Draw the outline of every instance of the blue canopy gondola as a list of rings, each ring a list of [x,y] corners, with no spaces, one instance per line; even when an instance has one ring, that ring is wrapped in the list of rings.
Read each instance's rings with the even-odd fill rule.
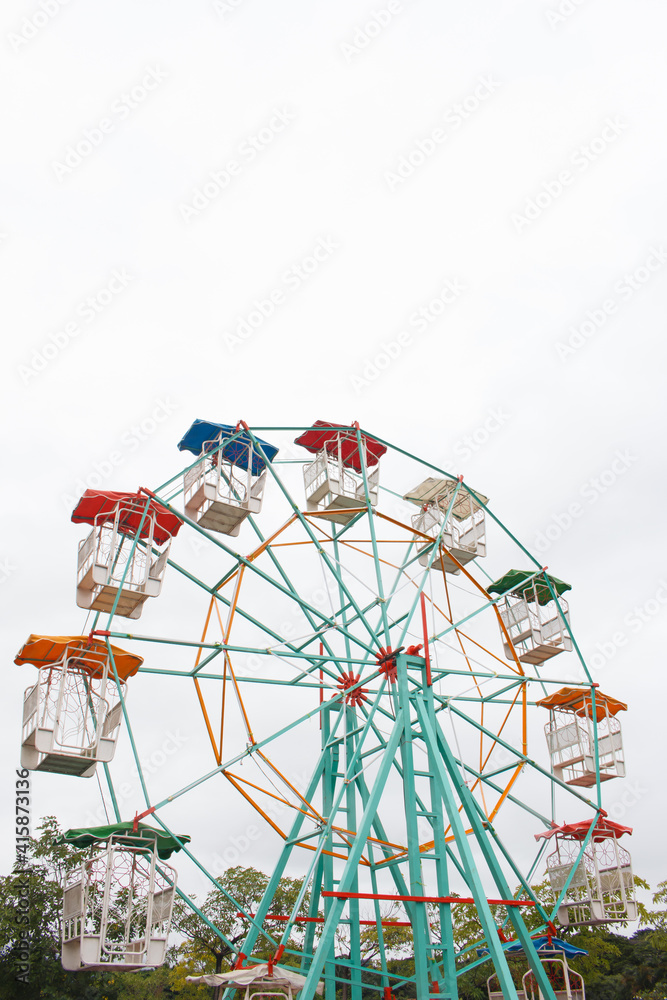
[[[585,1000],[585,987],[581,974],[568,967],[568,958],[588,955],[587,951],[553,935],[544,935],[531,939],[543,969],[542,978],[547,977],[556,1000]],[[516,989],[516,996],[521,1000],[542,1000],[543,994],[535,968],[528,968],[524,973],[514,962],[511,972]],[[496,971],[487,981],[487,992],[489,1000],[503,1000],[507,994],[503,991]],[[524,955],[524,949],[520,941],[516,940],[503,947],[507,955]],[[480,950],[480,956],[488,954],[488,949]],[[520,961],[519,966],[525,964]]]
[[[197,456],[207,452],[214,451],[225,437],[232,437],[238,431],[235,426],[222,424],[196,419],[178,444],[179,451],[188,451]],[[243,432],[222,448],[223,460],[240,468],[247,469],[250,454],[252,451],[252,472],[254,476],[260,475],[266,465],[261,455],[257,452],[253,441],[248,433]],[[257,437],[256,439],[268,461],[272,462],[278,452],[278,448]]]
[[[548,952],[560,952],[569,958],[588,955],[588,951],[578,947],[567,941],[557,937],[546,935],[532,939],[538,954],[543,955]],[[509,953],[523,952],[523,948],[520,941],[515,941],[505,950]]]
[[[543,957],[559,952],[569,958],[588,955],[588,951],[578,947],[565,940],[559,938],[552,935],[545,935],[531,939],[539,955]],[[520,941],[515,940],[504,949],[506,953],[512,954],[523,953],[524,949]],[[478,948],[477,952],[479,956],[488,954],[488,948]]]

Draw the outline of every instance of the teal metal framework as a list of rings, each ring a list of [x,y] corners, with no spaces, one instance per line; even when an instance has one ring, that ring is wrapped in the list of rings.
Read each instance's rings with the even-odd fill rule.
[[[127,633],[113,610],[103,623],[96,614],[91,633],[106,638],[144,799],[141,817],[151,814],[172,837],[165,817],[171,803],[205,783],[227,778],[229,795],[241,794],[280,835],[283,843],[258,913],[243,912],[249,929],[242,947],[226,942],[243,964],[259,943],[273,951],[272,964],[297,963],[307,978],[301,1000],[311,1000],[321,978],[328,1000],[345,981],[354,1000],[370,993],[456,999],[458,975],[484,961],[492,962],[505,997],[518,997],[497,925],[497,905],[505,906],[504,928],[514,930],[545,999],[555,997],[522,915],[527,908],[538,912],[538,932],[550,927],[571,879],[548,910],[531,889],[545,846],[543,842],[524,873],[500,834],[501,805],[539,830],[551,827],[557,808],[586,810],[592,818],[602,809],[599,765],[593,798],[557,779],[546,765],[544,744],[528,751],[528,720],[538,698],[566,683],[595,693],[592,679],[564,615],[583,680],[561,679],[550,663],[530,667],[497,654],[504,626],[486,586],[491,579],[477,559],[453,577],[433,567],[457,493],[470,490],[464,481],[372,435],[388,449],[382,464],[393,479],[392,490],[381,486],[378,507],[371,506],[365,461],[360,462],[366,499],[344,525],[304,509],[298,472],[310,458],[267,461],[269,480],[264,512],[247,518],[240,541],[204,529],[178,508],[182,477],[196,462],[147,495],[175,513],[219,557],[215,580],[207,582],[171,558],[169,572],[181,574],[209,604],[201,640]],[[179,676],[194,683],[213,751],[214,764],[159,801],[152,801],[111,651],[111,640],[176,646],[197,656],[194,666],[176,670],[144,664],[143,674]],[[415,534],[402,493],[420,476],[436,474],[457,484],[437,537]],[[411,931],[415,975],[404,977],[391,969],[392,949],[384,947],[387,902],[403,910]],[[302,858],[303,887],[279,939],[265,928],[278,882]],[[452,909],[464,900],[475,903],[482,930],[480,941],[456,953]],[[297,789],[277,761],[295,759],[295,739],[314,765],[303,790]],[[541,565],[483,503],[488,526],[542,577]],[[242,421],[226,441],[248,434],[258,455],[264,457],[259,437],[307,431],[308,427],[248,427]],[[269,817],[266,796],[279,800],[294,818],[286,830]],[[268,698],[276,705],[274,729],[263,719],[256,737],[251,715]],[[372,966],[365,958],[362,926],[375,927],[380,957]],[[363,460],[366,432],[354,424],[341,430],[355,440]],[[104,764],[115,819],[121,819],[110,768]],[[185,844],[183,850],[218,889],[216,878]],[[256,766],[256,782],[234,770],[242,761]],[[214,727],[212,693],[221,700],[219,737]],[[288,943],[297,927],[303,928],[303,946],[297,951]],[[530,796],[520,797],[523,771],[532,774]],[[310,887],[309,919],[304,925],[298,912]],[[336,953],[342,934],[349,959]]]

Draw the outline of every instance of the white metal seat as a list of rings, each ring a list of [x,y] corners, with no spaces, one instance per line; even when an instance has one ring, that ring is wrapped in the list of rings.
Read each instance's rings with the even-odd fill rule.
[[[487,502],[487,498],[462,486],[457,480],[428,478],[403,496],[420,507],[420,512],[411,518],[412,527],[420,534],[415,538],[416,549],[420,553],[419,564],[427,567],[431,558],[432,543],[419,536],[425,535],[440,539],[438,550],[431,562],[431,568],[453,575],[460,574],[460,568],[475,559],[486,555],[486,529],[484,508],[480,505]]]
[[[146,515],[147,530],[140,541],[121,530],[129,509],[120,502],[112,523],[101,521],[79,545],[77,572],[77,605],[82,608],[110,613],[117,599],[116,614],[134,619],[140,618],[145,600],[160,595],[169,553],[171,537],[160,546],[154,541],[154,516]]]
[[[572,643],[568,628],[569,614],[567,603],[561,596],[559,600],[559,606],[553,601],[545,605],[530,599],[532,595],[517,594],[509,593],[499,602],[498,609],[506,631],[502,631],[503,647],[507,658],[513,661],[515,654],[521,662],[538,665],[560,652],[572,650]]]
[[[595,697],[595,714],[590,690],[573,688],[563,688],[537,702],[538,706],[550,709],[549,721],[544,729],[551,760],[552,772],[567,784],[590,788],[596,783],[598,770],[601,782],[626,775],[621,727],[616,714],[626,708],[625,704],[597,691]],[[598,769],[596,769],[596,736]]]
[[[70,876],[64,888],[63,899],[62,966],[69,971],[147,968],[162,965],[165,959],[176,881],[176,872],[163,862],[157,863],[155,846],[149,840],[141,844],[130,835],[117,836],[112,835]]]
[[[118,687],[110,665],[110,658],[105,644],[85,637],[47,637],[31,636],[16,658],[16,663],[33,662],[40,666],[37,682],[26,690],[24,697],[21,755],[22,768],[86,777],[94,775],[97,762],[108,763],[113,759],[122,715],[122,708]],[[138,669],[143,659],[113,647],[121,691],[125,691],[125,678]]]
[[[555,897],[560,897],[569,875],[574,873],[558,910],[558,922],[564,926],[598,925],[615,921],[636,919],[637,907],[630,855],[618,842],[618,837],[629,830],[607,820],[599,820],[595,832],[580,859],[581,845],[591,822],[556,828],[547,834],[556,836],[556,849],[547,859],[547,873]]]
[[[246,470],[222,459],[223,451],[212,457],[204,457],[184,474],[184,491],[185,513],[203,528],[232,536],[238,536],[243,521],[250,515],[258,514],[261,510],[266,479],[266,469],[258,476],[252,476],[252,458]]]

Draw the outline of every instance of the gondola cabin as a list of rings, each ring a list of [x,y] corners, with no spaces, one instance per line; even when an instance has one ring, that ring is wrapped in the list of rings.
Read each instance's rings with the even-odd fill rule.
[[[236,537],[244,520],[250,515],[257,515],[261,510],[267,475],[267,462],[272,462],[279,449],[232,426],[196,420],[178,444],[180,451],[188,451],[197,456],[198,461],[184,473],[184,494],[185,514],[203,528]]]
[[[131,822],[104,827],[67,831],[63,838],[75,847],[90,849],[87,857],[66,877],[63,896],[62,943],[62,966],[69,971],[131,970],[161,966],[165,959],[177,878],[175,870],[163,862],[182,846],[172,837],[139,823],[135,828]],[[178,835],[182,844],[188,842],[191,837]]]
[[[488,498],[467,488],[462,482],[446,479],[427,478],[402,498],[420,506],[420,511],[412,517],[411,522],[416,534],[416,547],[422,554],[419,559],[420,565],[427,566],[431,558],[432,542],[427,539],[440,538],[438,552],[431,562],[431,568],[455,575],[460,573],[460,568],[476,558],[486,556],[486,532],[484,504],[488,503]]]
[[[599,765],[600,781],[606,781],[616,777],[624,777],[626,773],[621,728],[617,714],[627,709],[627,705],[604,694],[600,690],[569,688],[565,687],[537,702],[538,706],[549,709],[549,721],[545,727],[546,738],[551,760],[552,771],[556,777],[567,784],[585,787],[596,785],[597,776],[596,759]]]
[[[243,991],[243,1000],[251,1000],[262,997],[280,997],[286,1000],[295,1000],[306,983],[306,977],[298,973],[295,968],[250,959],[243,967],[236,967],[230,972],[186,977],[186,982],[194,984],[233,990]],[[320,995],[324,995],[324,985],[320,980],[315,991]]]
[[[79,544],[77,570],[77,606],[86,609],[114,613],[120,616],[136,619],[140,617],[144,602],[150,597],[157,597],[161,590],[172,537],[176,535],[182,524],[181,520],[147,495],[86,490],[72,514],[72,522],[92,524],[92,532]]]
[[[619,844],[619,838],[625,834],[631,834],[632,829],[610,821],[602,814],[595,824],[592,836],[582,854],[581,849],[590,829],[591,820],[570,824],[566,824],[535,836],[555,839],[555,849],[547,858],[547,873],[554,896],[558,899],[567,885],[563,901],[558,908],[558,921],[563,926],[596,925],[622,920],[637,920],[638,912],[630,853]]]
[[[502,639],[506,657],[511,660],[517,657],[521,662],[537,665],[559,653],[572,650],[572,641],[569,629],[569,607],[562,594],[571,589],[570,585],[548,575],[543,571],[537,572],[511,570],[487,588],[489,595],[501,595],[501,599],[496,602],[499,614]]]
[[[310,429],[295,439],[295,443],[301,445],[316,456],[315,460],[303,467],[307,510],[335,523],[346,524],[363,511],[377,506],[379,487],[379,459],[386,451],[386,447],[367,435],[360,432],[353,426],[347,427],[317,420]]]
[[[122,708],[108,648],[105,643],[85,636],[47,636],[31,635],[14,659],[17,664],[30,663],[38,668],[38,680],[24,692],[21,761],[22,767],[33,770],[88,777],[94,774],[98,762],[109,763],[113,758],[122,717]],[[128,677],[136,673],[143,659],[111,645],[111,651],[122,691]]]
[[[538,956],[557,1000],[585,1000],[585,989],[582,976],[569,966],[567,959],[581,955],[586,956],[588,952],[558,938],[545,936],[533,940]],[[519,967],[513,971],[518,1000],[544,1000],[543,994],[539,987],[535,974],[529,967],[525,972],[525,957]],[[487,981],[487,991],[489,1000],[505,1000],[497,975],[493,974]],[[519,943],[515,942],[506,949],[508,959],[524,954],[523,949]]]

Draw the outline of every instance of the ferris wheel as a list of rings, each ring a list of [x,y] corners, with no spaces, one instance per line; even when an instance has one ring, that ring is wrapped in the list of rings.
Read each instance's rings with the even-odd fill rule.
[[[558,997],[538,933],[554,939],[556,928],[637,919],[630,855],[618,840],[632,831],[608,820],[602,804],[602,784],[626,773],[619,715],[627,706],[593,684],[574,639],[567,599],[570,585],[547,572],[498,519],[487,496],[458,478],[358,427],[322,421],[300,428],[250,428],[195,420],[177,447],[195,459],[155,491],[84,493],[71,518],[91,528],[78,553],[77,604],[94,616],[84,636],[30,636],[16,658],[38,667],[38,680],[25,693],[21,766],[84,778],[104,767],[113,797],[113,757],[118,735],[127,733],[145,794],[145,808],[104,828],[70,831],[69,840],[94,852],[65,890],[68,968],[138,968],[163,962],[177,875],[162,861],[178,849],[197,859],[197,838],[175,833],[169,826],[169,803],[211,781],[232,802],[246,803],[275,832],[276,862],[262,903],[249,924],[227,984],[284,980],[306,1000],[322,989],[333,1000],[342,963],[335,951],[337,934],[345,933],[350,957],[342,964],[352,1000],[371,988],[388,1000],[399,987],[418,997],[457,998],[457,976],[484,961],[493,964],[495,996],[528,997],[527,987],[514,983],[506,952],[521,947],[534,996]],[[181,684],[196,697],[211,753],[185,785],[152,802],[132,735],[141,718],[128,696],[133,676],[148,666],[156,638],[126,625],[176,572],[185,577],[202,609],[198,635],[160,639],[179,648]],[[412,934],[415,974],[404,977],[389,969],[387,903],[399,907]],[[201,579],[171,554],[172,539],[180,532],[193,534],[215,554],[215,579]],[[484,938],[473,951],[455,952],[452,908],[467,902],[476,906]],[[282,875],[299,867],[304,885],[291,913],[275,915],[273,902]],[[530,861],[509,841],[502,821],[505,813],[537,839]],[[380,960],[375,970],[362,963],[362,933],[369,926],[378,933]],[[547,870],[554,904],[545,907],[530,887]],[[121,907],[130,907],[121,943],[106,934]],[[562,662],[578,656],[584,680],[574,682]],[[253,951],[268,944],[273,955],[267,965],[253,962]],[[529,933],[522,914],[529,908],[538,914],[538,930]],[[287,459],[272,440],[295,434]],[[280,938],[264,926],[278,915],[284,923]],[[494,912],[501,903],[508,914],[500,933]],[[304,930],[299,951],[289,943],[297,926]],[[310,889],[309,916],[299,912]]]

